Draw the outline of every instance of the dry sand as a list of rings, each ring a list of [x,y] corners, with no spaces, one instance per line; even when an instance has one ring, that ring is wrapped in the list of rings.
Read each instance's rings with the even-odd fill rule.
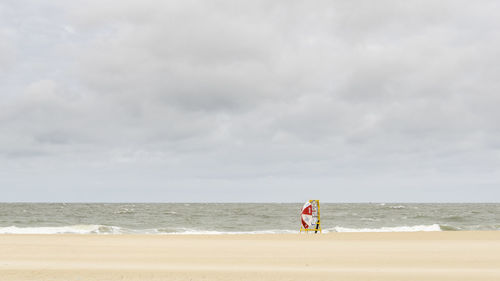
[[[318,235],[310,234],[238,235],[29,235],[0,235],[0,280],[38,280],[57,281],[88,280],[112,281],[117,280],[251,280],[399,280],[500,280],[500,232],[431,232],[409,233],[335,233]]]

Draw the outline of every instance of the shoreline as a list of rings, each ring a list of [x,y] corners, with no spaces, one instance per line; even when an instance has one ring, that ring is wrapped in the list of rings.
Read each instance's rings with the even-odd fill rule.
[[[0,275],[4,281],[45,280],[60,281],[83,280],[87,281],[108,280],[142,281],[149,280],[310,280],[481,280],[500,280],[500,231],[446,231],[441,232],[379,233],[279,234],[179,235],[122,234],[118,235],[46,234],[0,234]]]
[[[161,233],[0,233],[0,237],[5,236],[31,236],[35,237],[54,236],[65,236],[69,237],[73,236],[78,237],[90,236],[99,237],[118,237],[122,236],[129,237],[173,237],[177,236],[186,237],[212,237],[225,236],[229,237],[238,236],[249,236],[247,237],[258,236],[314,236],[318,237],[323,236],[338,236],[337,238],[345,236],[344,238],[351,236],[352,237],[369,235],[371,238],[379,236],[388,236],[402,234],[409,238],[413,238],[416,235],[423,235],[424,239],[428,233],[429,238],[437,235],[444,234],[455,233],[462,238],[471,238],[471,233],[482,239],[488,237],[494,237],[498,234],[500,237],[500,230],[452,230],[430,231],[374,231],[344,232],[336,232],[332,231],[320,233],[304,232],[297,231],[295,232],[288,232],[284,233],[280,232],[273,233],[263,232],[242,232],[198,233],[169,232]]]
[[[55,226],[23,226],[21,227],[12,225],[0,227],[0,235],[7,234],[41,234],[45,235],[56,234],[75,234],[84,235],[88,234],[117,235],[128,235],[130,234],[137,235],[227,235],[282,234],[296,234],[300,230],[284,229],[250,230],[235,231],[211,230],[201,230],[189,229],[167,232],[161,229],[152,228],[146,229],[136,229],[116,226],[100,225],[77,225]],[[373,228],[353,228],[336,226],[332,228],[324,228],[322,231],[323,234],[334,233],[389,233],[434,232],[443,232],[481,231],[500,231],[500,229],[477,229],[473,230],[463,229],[458,229],[446,225],[433,224],[429,225],[424,225],[400,226]]]

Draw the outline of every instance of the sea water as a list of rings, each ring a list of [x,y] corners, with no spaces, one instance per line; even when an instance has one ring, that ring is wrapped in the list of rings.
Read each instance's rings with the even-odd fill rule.
[[[96,234],[228,234],[248,233],[252,234],[267,233],[297,233],[300,228],[300,214],[302,203],[130,203],[0,203],[0,234],[15,233],[48,234],[61,233]],[[416,231],[500,230],[500,204],[435,204],[373,203],[353,204],[321,203],[321,224],[324,232],[393,232]]]

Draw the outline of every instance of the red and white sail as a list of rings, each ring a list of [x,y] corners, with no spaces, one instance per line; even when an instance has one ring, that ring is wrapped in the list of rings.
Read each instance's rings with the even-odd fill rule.
[[[306,202],[303,207],[302,209],[301,216],[301,220],[302,226],[306,229],[308,229],[311,225],[315,224],[315,219],[313,216],[313,212],[312,205],[310,202]]]

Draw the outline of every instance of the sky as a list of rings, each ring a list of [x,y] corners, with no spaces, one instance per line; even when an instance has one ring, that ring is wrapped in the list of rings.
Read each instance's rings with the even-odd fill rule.
[[[0,202],[300,202],[310,199],[319,199],[324,202],[500,202],[500,1],[293,1],[162,1],[98,0],[50,1],[2,0],[0,4]]]

